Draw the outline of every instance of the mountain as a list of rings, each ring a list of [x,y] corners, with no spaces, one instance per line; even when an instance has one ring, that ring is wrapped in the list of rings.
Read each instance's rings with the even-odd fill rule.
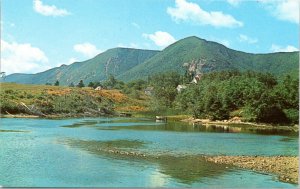
[[[37,84],[54,83],[57,79],[63,85],[69,85],[72,81],[75,85],[82,79],[86,84],[91,81],[98,81],[105,80],[109,74],[113,74],[117,78],[124,81],[129,81],[137,79],[145,79],[149,76],[157,73],[169,71],[176,71],[181,73],[185,72],[186,68],[191,69],[195,66],[197,71],[202,73],[221,70],[237,70],[244,71],[249,70],[261,72],[269,72],[278,76],[286,74],[290,74],[295,77],[298,77],[299,69],[299,52],[292,52],[261,54],[257,54],[247,53],[230,49],[218,43],[204,40],[193,36],[178,41],[161,51],[144,50],[123,48],[116,48],[108,50],[87,61],[74,63],[70,65],[65,65],[35,74],[12,74],[6,77],[6,82],[29,83]]]
[[[150,74],[168,71],[175,71],[184,73],[185,69],[183,66],[185,62],[190,65],[194,63],[199,66],[202,73],[221,70],[230,70],[234,69],[242,71],[249,70],[264,72],[269,72],[276,75],[291,74],[298,77],[299,69],[298,65],[299,63],[299,52],[256,54],[247,53],[230,49],[218,43],[204,40],[197,37],[189,37],[176,42],[143,63],[136,66],[132,69],[118,76],[118,79],[128,81],[140,78],[145,78]]]
[[[5,80],[7,82],[12,82],[28,84],[37,84],[54,83],[57,79],[61,85],[68,85],[71,83],[77,84],[82,79],[86,84],[91,81],[99,81],[104,80],[111,74],[115,76],[125,72],[138,65],[144,62],[159,52],[159,51],[122,48],[115,48],[106,51],[89,60],[81,62],[76,62],[70,65],[63,65],[59,67],[53,68],[46,71],[35,74],[21,74],[19,73],[8,75]]]

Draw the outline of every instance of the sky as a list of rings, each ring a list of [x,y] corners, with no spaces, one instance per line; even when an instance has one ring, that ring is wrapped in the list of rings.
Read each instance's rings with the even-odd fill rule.
[[[186,37],[193,36],[220,43],[232,49],[252,53],[265,53],[299,51],[299,0],[185,0],[49,0],[1,0],[1,71],[7,74],[16,73],[37,73],[64,64],[68,65],[76,61],[83,61],[91,58],[98,54],[111,48],[120,47],[160,50],[177,41]]]

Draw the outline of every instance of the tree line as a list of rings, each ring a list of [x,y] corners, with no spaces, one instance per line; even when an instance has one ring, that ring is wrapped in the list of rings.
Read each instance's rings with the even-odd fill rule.
[[[173,112],[191,114],[196,118],[208,118],[212,120],[220,120],[229,119],[233,117],[239,117],[244,121],[271,123],[278,123],[297,124],[299,119],[299,78],[293,78],[288,75],[283,78],[278,78],[268,73],[261,73],[250,71],[246,72],[232,71],[220,71],[203,74],[200,80],[197,84],[191,82],[192,77],[188,74],[181,75],[175,72],[160,73],[149,77],[145,80],[137,80],[127,83],[117,80],[114,76],[110,75],[107,80],[100,82],[90,82],[87,86],[95,88],[98,86],[109,89],[117,89],[128,95],[138,99],[142,94],[144,89],[150,86],[152,91],[150,103],[150,108],[158,112],[165,112],[170,109]],[[176,88],[180,84],[188,87],[179,93]],[[82,79],[77,86],[81,83],[84,85]]]
[[[151,107],[161,112],[168,110],[172,112],[191,114],[196,118],[208,118],[212,120],[226,120],[235,117],[239,117],[244,121],[268,123],[293,124],[299,123],[299,78],[293,78],[288,75],[282,78],[277,78],[273,75],[268,73],[262,73],[250,71],[244,72],[239,71],[222,71],[203,74],[200,80],[197,84],[190,82],[192,78],[187,74],[181,75],[175,72],[157,74],[148,78],[147,82],[145,81],[144,86],[153,86],[153,91]],[[175,89],[180,84],[188,87],[180,92]]]
[[[279,80],[273,75],[266,73],[229,71],[223,71],[204,74],[201,79],[197,84],[188,84],[188,87],[180,93],[177,92],[175,87],[181,82],[181,76],[175,73],[168,73],[154,76],[152,81],[155,93],[154,97],[158,103],[162,106],[190,114],[197,118],[208,118],[212,120],[222,120],[237,116],[242,118],[245,121],[272,123],[286,123],[295,124],[299,122],[299,96],[298,89],[299,79],[292,78],[288,75]]]

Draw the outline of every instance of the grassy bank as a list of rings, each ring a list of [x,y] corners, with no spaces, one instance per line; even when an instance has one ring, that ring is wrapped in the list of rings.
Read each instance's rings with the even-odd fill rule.
[[[11,117],[27,116],[28,117],[36,116],[41,117],[61,117],[96,116],[119,115],[120,112],[136,112],[146,110],[141,100],[136,100],[122,93],[118,90],[97,90],[87,87],[83,88],[39,85],[26,85],[11,83],[1,83],[0,98],[1,115]]]

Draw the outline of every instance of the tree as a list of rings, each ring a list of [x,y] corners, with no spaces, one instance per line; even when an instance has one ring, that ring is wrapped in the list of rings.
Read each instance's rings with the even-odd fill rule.
[[[77,87],[81,88],[85,86],[82,79],[81,81],[80,79],[80,81],[77,86]]]
[[[127,85],[129,88],[133,88],[135,90],[141,90],[147,87],[147,82],[141,79],[133,81],[132,81],[127,84]]]
[[[158,74],[156,75],[151,78],[151,82],[150,83],[154,88],[154,97],[156,100],[161,106],[170,107],[175,99],[177,94],[177,92],[176,88],[180,82],[180,76],[178,73],[174,72],[166,72],[168,73]]]
[[[117,81],[113,75],[109,75],[109,76],[108,80],[111,86],[114,87],[116,85]]]
[[[110,74],[107,80],[103,82],[103,86],[107,88],[114,88],[115,86],[118,82],[112,74]]]
[[[88,87],[90,87],[94,88],[94,84],[95,85],[93,82],[89,82]]]
[[[56,82],[55,81],[54,86],[59,86],[59,81],[57,79]]]

